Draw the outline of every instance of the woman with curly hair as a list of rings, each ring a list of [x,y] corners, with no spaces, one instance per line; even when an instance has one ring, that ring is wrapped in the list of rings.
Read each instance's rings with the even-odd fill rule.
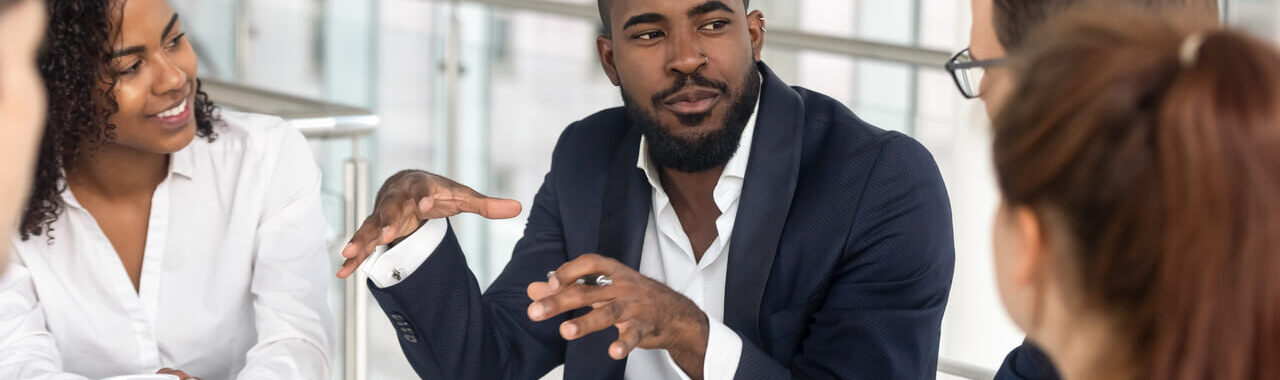
[[[44,90],[35,66],[37,50],[45,27],[45,10],[41,0],[0,0],[0,36],[6,36],[5,43],[0,44],[0,151],[4,162],[0,169],[0,196],[0,242],[9,240],[29,190],[33,159],[36,154],[45,111]],[[3,273],[8,257],[9,246],[0,244],[0,273]]]
[[[14,259],[0,284],[0,379],[39,378],[73,379],[163,373],[207,379],[329,379],[331,320],[326,299],[329,267],[323,236],[325,223],[320,206],[320,174],[303,136],[276,117],[218,111],[199,88],[196,56],[185,37],[179,16],[165,0],[48,0],[48,47],[37,60],[49,94],[49,111],[31,198],[14,243]]]

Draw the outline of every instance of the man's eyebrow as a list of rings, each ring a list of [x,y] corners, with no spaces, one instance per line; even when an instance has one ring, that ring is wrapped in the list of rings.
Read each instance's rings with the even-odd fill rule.
[[[723,2],[716,0],[710,0],[691,9],[687,15],[691,18],[695,17],[716,11],[723,11],[731,13],[735,11]]]
[[[668,20],[665,16],[655,13],[647,13],[630,17],[624,25],[622,29],[626,29],[638,24],[662,22]]]

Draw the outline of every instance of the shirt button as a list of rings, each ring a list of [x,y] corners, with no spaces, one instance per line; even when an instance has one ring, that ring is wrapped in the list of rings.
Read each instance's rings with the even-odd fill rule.
[[[399,281],[402,279],[401,271],[398,268],[393,270],[392,277],[394,280]]]

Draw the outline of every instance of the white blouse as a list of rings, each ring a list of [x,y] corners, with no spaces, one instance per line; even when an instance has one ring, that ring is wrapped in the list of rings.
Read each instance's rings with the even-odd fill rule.
[[[207,380],[240,379],[328,379],[333,325],[326,299],[331,268],[326,251],[320,193],[321,175],[304,137],[277,117],[224,112],[214,143],[200,138],[170,158],[170,173],[153,194],[139,288],[136,292],[117,254],[91,214],[81,207],[69,190],[62,193],[64,208],[48,236],[14,237],[14,260],[0,277],[0,379],[78,379],[153,373],[167,366]]]

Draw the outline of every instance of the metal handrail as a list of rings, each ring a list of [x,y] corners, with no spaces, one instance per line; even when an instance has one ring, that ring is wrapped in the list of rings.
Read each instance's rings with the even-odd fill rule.
[[[862,58],[888,61],[922,67],[941,67],[953,53],[939,50],[879,42],[860,38],[850,38],[819,34],[784,28],[769,28],[767,42],[770,46],[774,46],[821,51]],[[483,4],[498,7],[534,11],[589,19],[594,22],[600,17],[595,5],[589,4],[576,4],[542,0],[461,0],[470,3]]]
[[[309,138],[318,139],[327,139],[361,137],[371,135],[380,123],[380,118],[371,111],[360,108],[319,101],[218,80],[202,80],[203,88],[216,103],[229,109],[279,116],[287,121]]]
[[[988,368],[957,360],[944,357],[940,357],[938,361],[938,372],[971,380],[993,380],[996,374],[996,371]]]

